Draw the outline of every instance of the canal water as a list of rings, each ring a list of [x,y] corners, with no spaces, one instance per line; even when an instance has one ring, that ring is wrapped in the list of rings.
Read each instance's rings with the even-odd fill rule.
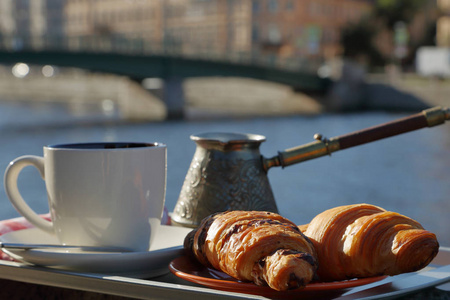
[[[436,233],[441,244],[450,247],[450,123],[436,127],[424,129],[334,153],[330,156],[319,158],[285,168],[273,168],[268,171],[268,176],[281,214],[300,224],[307,223],[317,214],[324,210],[335,206],[358,203],[371,203],[416,219],[427,229]],[[0,169],[4,170],[12,159],[25,154],[42,155],[42,147],[47,144],[104,141],[131,141],[162,142],[168,145],[168,169],[166,205],[169,210],[173,210],[184,179],[195,150],[195,144],[188,138],[192,134],[214,131],[256,133],[266,136],[267,140],[262,144],[260,149],[263,156],[270,157],[282,150],[313,141],[313,135],[318,132],[329,138],[393,120],[406,115],[399,113],[373,112],[346,114],[327,114],[312,116],[267,117],[244,119],[228,118],[129,124],[117,123],[115,117],[102,115],[100,111],[83,114],[72,111],[63,104],[48,104],[0,102]],[[48,213],[48,207],[44,183],[34,168],[25,168],[19,179],[19,187],[23,196],[38,213]],[[0,191],[0,220],[20,216],[8,201],[2,185]]]

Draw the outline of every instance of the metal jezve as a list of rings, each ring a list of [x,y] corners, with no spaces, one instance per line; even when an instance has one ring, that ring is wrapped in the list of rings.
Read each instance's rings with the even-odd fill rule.
[[[284,167],[315,158],[330,154],[337,151],[422,128],[439,125],[450,119],[450,112],[449,108],[434,107],[411,116],[341,136],[328,139],[317,133],[314,137],[316,141],[280,152],[275,157],[265,158],[260,154],[259,145],[266,140],[264,136],[255,134],[227,133],[206,133],[190,136],[197,146],[195,153],[181,190],[172,218],[173,222],[181,226],[194,227],[198,226],[203,218],[213,213],[229,210],[256,210],[278,212],[277,206],[267,176],[268,169],[277,166]]]

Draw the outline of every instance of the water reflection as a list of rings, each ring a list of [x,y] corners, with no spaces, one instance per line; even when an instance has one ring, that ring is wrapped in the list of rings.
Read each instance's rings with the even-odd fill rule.
[[[333,206],[364,202],[378,205],[414,218],[423,224],[425,228],[437,233],[442,245],[450,246],[450,238],[448,234],[450,205],[450,158],[448,154],[450,147],[450,123],[430,129],[424,129],[392,138],[334,153],[331,157],[324,157],[285,168],[270,168],[268,176],[281,213],[297,223],[307,223],[314,215]],[[192,134],[209,131],[249,132],[265,135],[268,140],[260,146],[263,156],[273,156],[280,150],[311,142],[315,133],[319,132],[329,138],[399,118],[404,115],[375,112],[360,114],[276,117],[268,118],[173,121],[148,123],[118,124],[105,117],[98,109],[96,114],[89,108],[90,115],[76,113],[68,106],[61,104],[40,104],[0,102],[0,134],[2,138],[0,168],[4,170],[9,161],[18,156],[26,154],[42,155],[42,146],[47,144],[101,141],[161,141],[168,145],[168,174],[166,202],[169,210],[173,210],[185,176],[194,153],[195,145],[188,137]],[[30,168],[20,177],[19,186],[24,198],[39,212],[44,213],[48,210],[44,185],[36,171]],[[18,216],[1,187],[0,218],[4,219]]]

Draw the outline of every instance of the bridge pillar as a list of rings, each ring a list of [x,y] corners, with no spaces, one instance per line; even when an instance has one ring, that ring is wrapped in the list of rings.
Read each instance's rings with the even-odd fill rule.
[[[170,77],[164,79],[164,83],[163,100],[166,105],[168,113],[168,119],[179,119],[183,118],[184,114],[184,105],[185,101],[184,99],[183,82],[183,78],[177,77]]]

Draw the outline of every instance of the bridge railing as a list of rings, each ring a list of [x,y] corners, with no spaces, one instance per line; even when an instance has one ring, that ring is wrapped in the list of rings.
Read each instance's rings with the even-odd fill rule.
[[[147,56],[156,55],[188,58],[202,60],[248,65],[253,65],[297,72],[302,71],[310,73],[315,73],[322,63],[322,60],[298,55],[293,57],[281,57],[274,54],[269,54],[258,50],[238,51],[228,51],[215,48],[203,47],[185,43],[177,43],[177,41],[157,41],[145,40],[141,38],[132,38],[121,35],[92,35],[75,37],[59,36],[46,36],[38,38],[27,36],[10,36],[0,35],[0,49],[4,51],[56,51],[79,52],[104,53],[112,53],[130,55],[142,55]]]

